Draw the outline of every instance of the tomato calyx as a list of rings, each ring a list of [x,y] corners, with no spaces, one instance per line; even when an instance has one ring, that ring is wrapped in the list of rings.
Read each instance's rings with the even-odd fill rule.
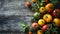
[[[57,23],[53,22],[54,26],[56,26],[56,24]]]
[[[45,17],[48,18],[48,16]]]

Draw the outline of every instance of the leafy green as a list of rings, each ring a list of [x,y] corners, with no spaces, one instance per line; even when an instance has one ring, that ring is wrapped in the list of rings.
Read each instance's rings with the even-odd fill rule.
[[[51,2],[51,3],[55,4],[58,3],[58,0],[50,0]]]
[[[25,32],[25,29],[29,26],[23,21],[21,21],[20,24],[23,28],[22,32]]]
[[[56,34],[58,33],[57,30],[59,28],[52,28],[52,32],[54,32]]]
[[[33,6],[32,10],[38,11],[39,7],[39,5],[37,1],[35,4],[34,2],[34,8]]]
[[[41,2],[45,2],[45,0],[41,0]]]

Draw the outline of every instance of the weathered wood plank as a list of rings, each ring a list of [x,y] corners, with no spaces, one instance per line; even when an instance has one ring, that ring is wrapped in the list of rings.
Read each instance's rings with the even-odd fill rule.
[[[33,12],[26,7],[25,4],[25,2],[28,0],[2,0],[4,1],[1,0],[0,2],[1,2],[0,6],[1,4],[0,12],[0,16],[1,14],[0,19],[0,31],[5,30],[5,31],[9,30],[14,31],[20,31],[22,29],[20,25],[20,21],[22,20],[25,21],[29,26],[31,24],[30,20],[32,17]]]

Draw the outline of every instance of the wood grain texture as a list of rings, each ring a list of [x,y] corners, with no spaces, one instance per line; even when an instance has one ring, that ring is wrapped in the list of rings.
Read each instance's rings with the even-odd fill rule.
[[[25,2],[28,0],[0,0],[0,31],[18,31],[22,30],[22,26],[21,28],[20,23],[21,20],[25,21],[28,25],[29,26],[31,24],[30,19],[32,18],[33,12],[32,11],[28,9],[29,8],[25,6]]]

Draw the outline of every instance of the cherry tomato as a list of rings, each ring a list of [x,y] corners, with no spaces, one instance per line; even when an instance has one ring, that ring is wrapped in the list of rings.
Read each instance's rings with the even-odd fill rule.
[[[41,20],[38,20],[38,24],[41,26],[42,26],[46,23],[45,22],[43,19],[39,19]]]
[[[26,7],[27,5],[28,7],[31,6],[31,3],[27,1],[26,3]]]
[[[36,26],[38,26],[38,23],[32,23],[32,28],[35,30],[37,30]]]
[[[37,33],[38,34],[43,34],[43,31],[42,30],[38,30]]]
[[[52,3],[48,3],[45,7],[47,11],[47,12],[51,12],[54,6]]]
[[[53,17],[60,17],[60,9],[55,9],[52,14],[53,14]]]
[[[47,24],[43,26],[42,29],[43,31],[47,31],[47,27],[49,30],[49,25]]]
[[[43,17],[44,20],[48,23],[52,21],[52,16],[49,14],[45,14]]]
[[[53,25],[56,27],[60,27],[60,19],[58,18],[54,18],[53,21]]]
[[[41,14],[39,12],[35,12],[33,16],[35,16],[33,17],[37,19],[41,17]]]

